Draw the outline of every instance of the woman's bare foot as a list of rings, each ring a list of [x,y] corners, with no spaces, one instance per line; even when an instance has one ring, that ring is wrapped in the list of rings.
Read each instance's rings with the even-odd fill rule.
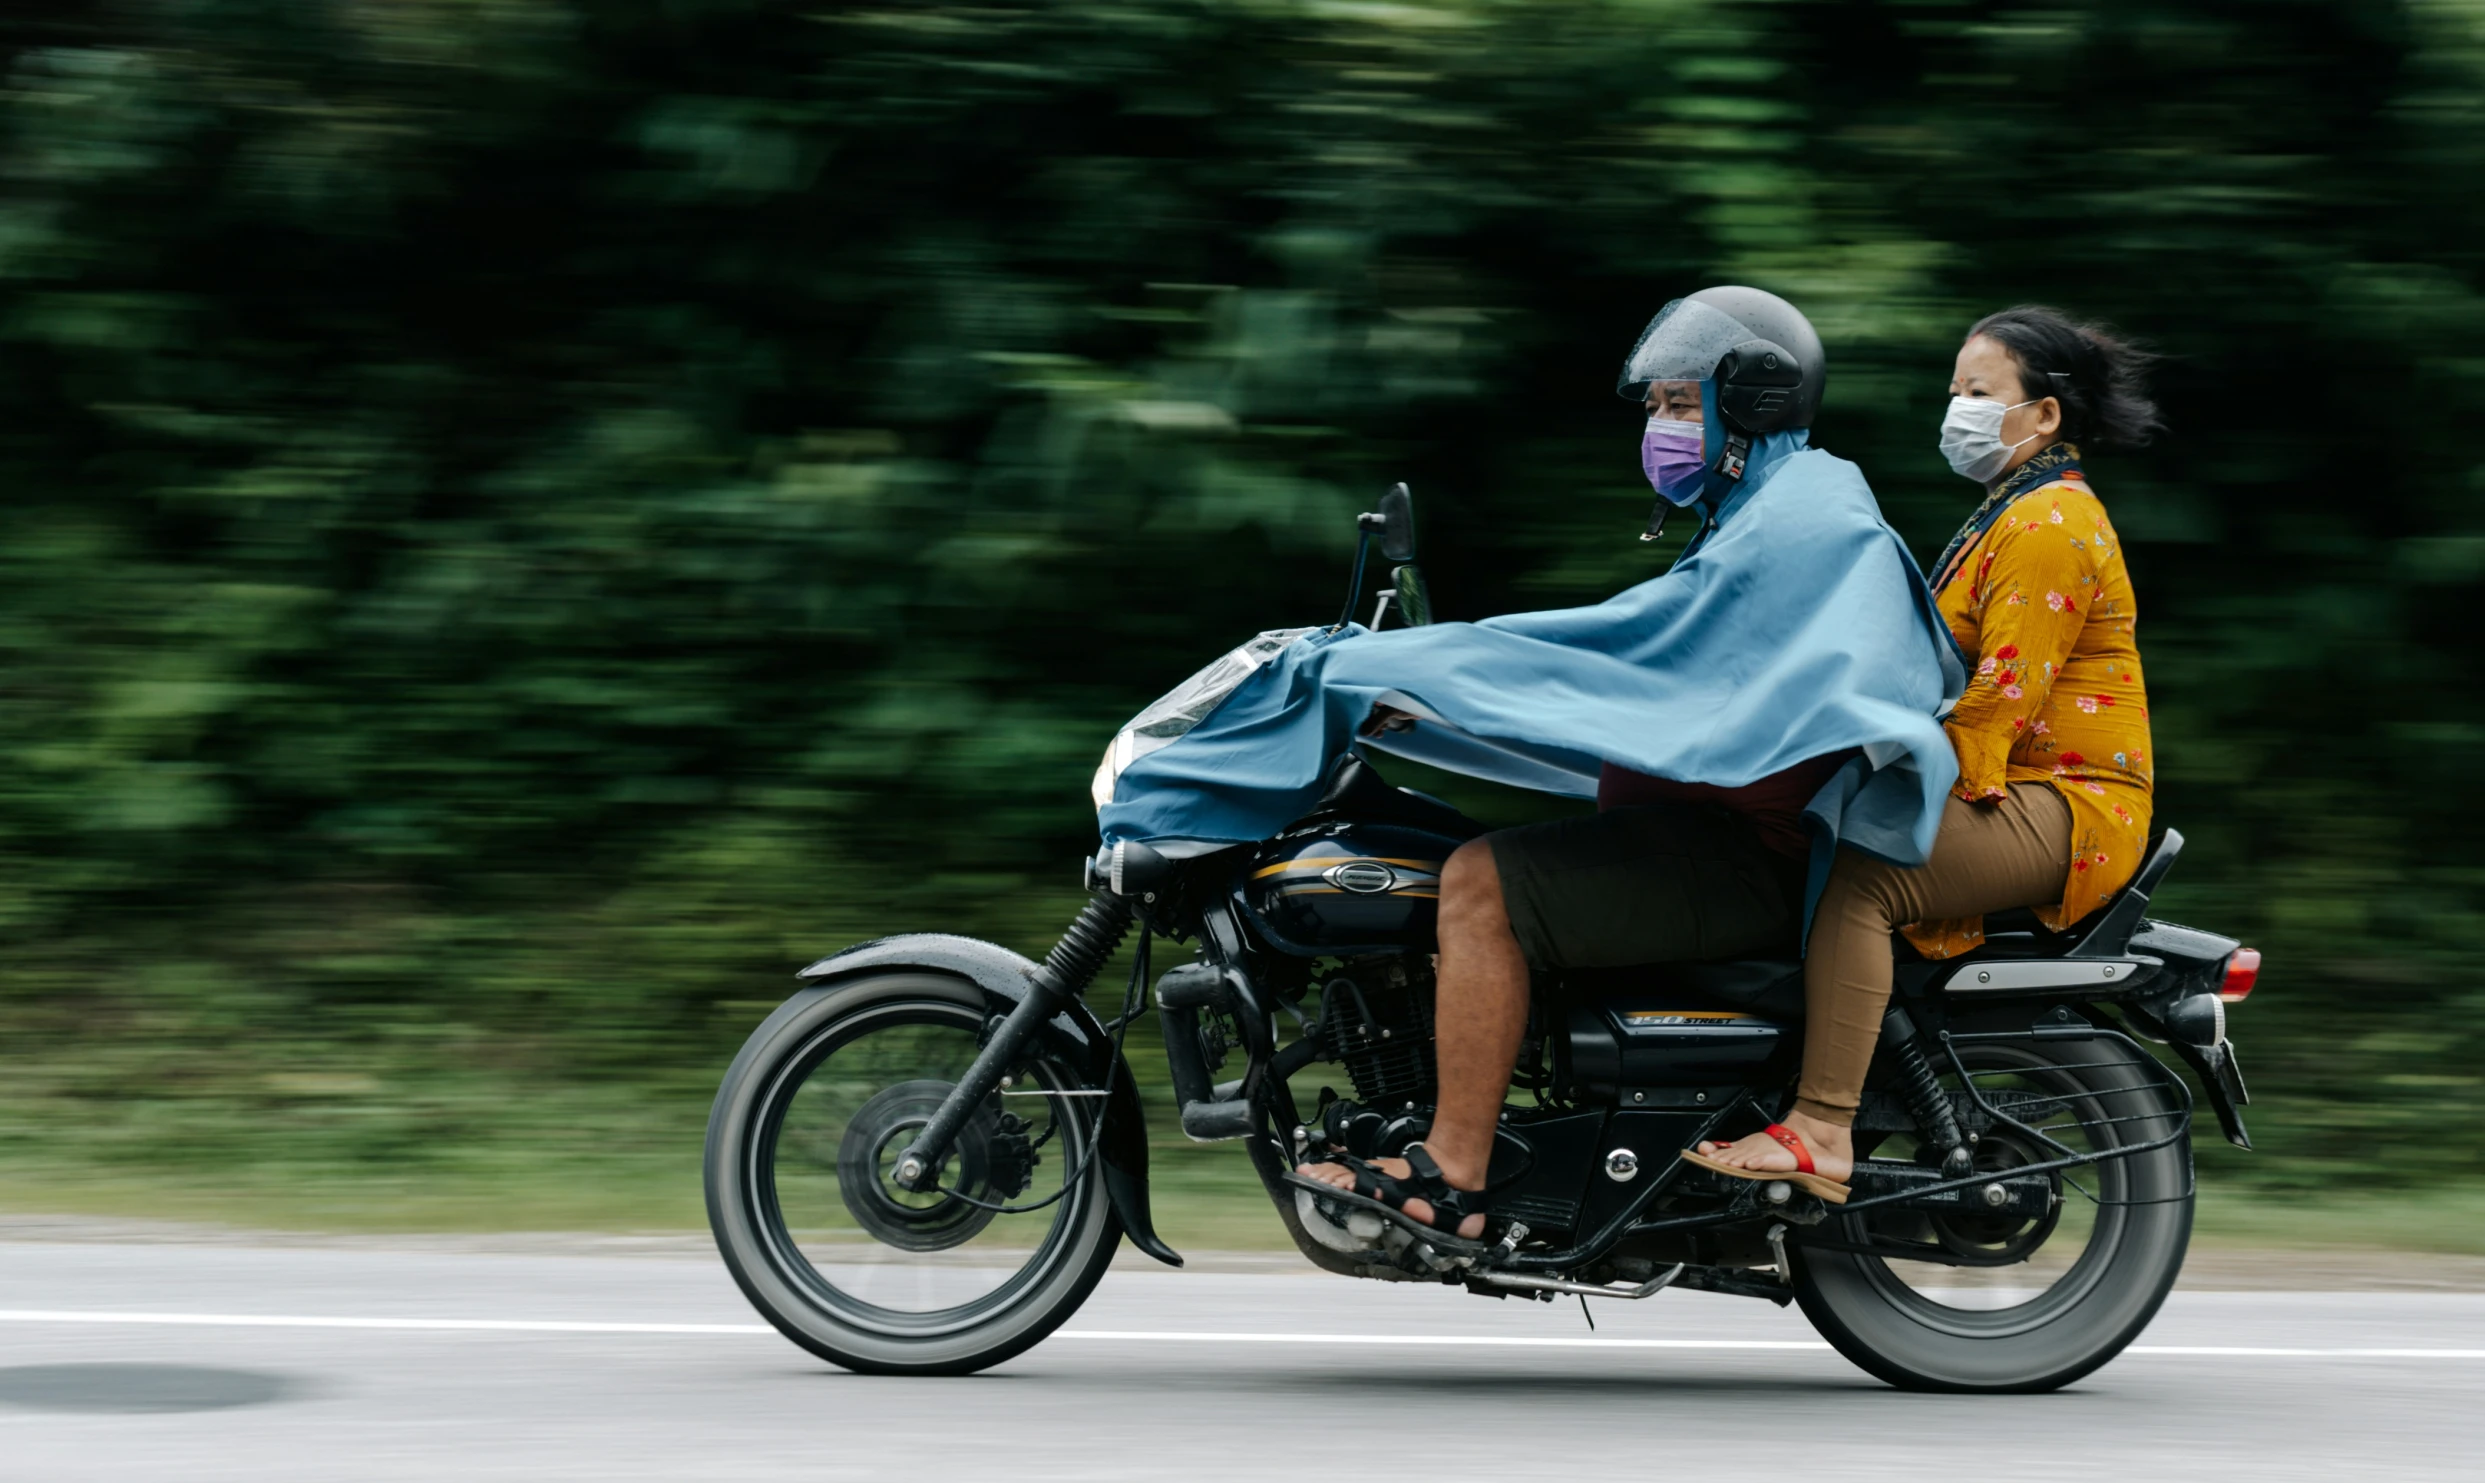
[[[1854,1159],[1851,1130],[1795,1111],[1784,1118],[1782,1125],[1800,1138],[1812,1155],[1816,1174],[1841,1184],[1852,1180]],[[1702,1140],[1697,1151],[1736,1168],[1765,1173],[1797,1172],[1795,1153],[1767,1134],[1756,1132],[1727,1145]]]
[[[1351,1193],[1355,1183],[1354,1172],[1340,1164],[1324,1162],[1298,1164],[1297,1173]],[[1410,1180],[1413,1171],[1405,1159],[1375,1158],[1363,1161],[1378,1172],[1400,1180]],[[1486,1224],[1486,1216],[1480,1213],[1468,1217],[1460,1226],[1456,1234],[1470,1240],[1481,1238]],[[1430,1224],[1434,1209],[1421,1198],[1408,1200],[1401,1209],[1420,1223]]]

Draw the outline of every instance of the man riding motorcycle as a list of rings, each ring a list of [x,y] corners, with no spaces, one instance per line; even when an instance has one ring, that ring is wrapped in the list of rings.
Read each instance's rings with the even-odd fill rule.
[[[2051,788],[2057,822],[2081,808],[2137,840],[2145,813],[2090,753],[2143,767],[2119,543],[2072,485],[2077,455],[2063,439],[2129,434],[2134,404],[2097,335],[2011,310],[1980,325],[1962,352],[1945,439],[1954,467],[1990,483],[1936,596],[1852,465],[1807,447],[1820,384],[1819,344],[1799,315],[1752,290],[1713,290],[1668,307],[1633,351],[1622,391],[1647,406],[1641,466],[1699,532],[1664,574],[1600,604],[1432,622],[1415,554],[1409,493],[1393,488],[1360,528],[1399,571],[1405,624],[1262,631],[1172,689],[1114,733],[1091,783],[1103,848],[1082,864],[1090,898],[1039,964],[1000,945],[946,933],[898,933],[834,953],[758,1028],[726,1073],[704,1162],[711,1223],[736,1282],[780,1331],[846,1368],[892,1373],[966,1373],[1022,1353],[1068,1318],[1125,1237],[1160,1262],[1181,1258],[1152,1229],[1146,1137],[1121,1034],[1141,1014],[1156,938],[1193,946],[1155,983],[1167,1072],[1188,1137],[1237,1141],[1300,1251],[1317,1266],[1349,1276],[1463,1286],[1486,1295],[1642,1299],[1675,1286],[1799,1303],[1816,1330],[1857,1365],[1899,1386],[1988,1392],[2056,1389],[2118,1354],[2144,1328],[2179,1273],[2192,1224],[2191,1098],[2135,1035],[2167,1044],[2197,1072],[2229,1140],[2248,1148],[2224,1004],[2243,998],[2259,956],[2232,939],[2143,915],[2182,843],[2164,835],[2135,871],[2075,826],[2038,840],[2029,809],[1980,799]],[[1606,805],[1598,817],[1496,834],[1442,801],[1389,785],[1370,754]],[[1962,1304],[1904,1274],[1925,1258],[2025,1283]],[[1081,1000],[1134,927],[1141,933],[1120,1015],[1107,1025]],[[2061,903],[1987,932],[1974,920],[1925,921],[2051,894],[2070,875]],[[2069,833],[2079,852],[2050,877],[2005,868]],[[1850,1144],[1806,1124],[1856,1108]],[[1894,965],[1893,923],[1927,961]]]
[[[1487,1169],[1501,1108],[1529,1015],[1531,971],[1799,954],[1816,836],[1804,813],[1849,764],[1857,749],[1844,746],[1807,756],[1741,786],[1719,786],[1707,777],[1648,774],[1603,761],[1595,814],[1496,832],[1459,847],[1442,872],[1435,1024],[1440,1099],[1428,1134],[1404,1159],[1359,1160],[1338,1151],[1300,1166],[1302,1175],[1383,1201],[1426,1223],[1473,1239],[1485,1228]],[[1780,475],[1832,457],[1805,447],[1824,383],[1823,349],[1811,325],[1790,303],[1751,287],[1713,287],[1666,306],[1626,359],[1617,391],[1647,408],[1641,463],[1660,500],[1651,535],[1671,508],[1697,512],[1703,526],[1666,582],[1726,582],[1728,622],[1760,604],[1813,605],[1821,596],[1761,549],[1724,575],[1692,560],[1714,535],[1740,521],[1804,516],[1778,507],[1808,492]],[[1922,619],[1903,594],[1886,592],[1840,611],[1837,621],[1902,630]],[[1730,678],[1785,691],[1774,699],[1799,710],[1820,674],[1796,665]],[[1410,722],[1384,707],[1363,730],[1378,739]]]

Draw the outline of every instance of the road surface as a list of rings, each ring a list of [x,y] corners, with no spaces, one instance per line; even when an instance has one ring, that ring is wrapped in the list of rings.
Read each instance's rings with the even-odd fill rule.
[[[1264,1477],[1881,1477],[2415,1479],[2479,1477],[2474,1414],[2485,1387],[2485,1293],[2178,1292],[2136,1350],[2070,1391],[2039,1397],[1912,1396],[1888,1390],[1819,1345],[1800,1316],[1756,1301],[1682,1292],[1637,1305],[1600,1304],[1593,1334],[1574,1303],[1550,1306],[1305,1274],[1171,1273],[1118,1265],[1068,1331],[997,1371],[957,1381],[860,1378],[824,1366],[758,1325],[712,1257],[540,1255],[431,1249],[21,1241],[0,1243],[0,1479],[71,1480],[911,1479],[1099,1480]],[[1396,1445],[1421,1458],[1411,1472],[1378,1464]]]

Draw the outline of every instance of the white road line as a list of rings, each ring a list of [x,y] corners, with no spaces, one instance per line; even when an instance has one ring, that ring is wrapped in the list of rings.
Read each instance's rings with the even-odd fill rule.
[[[1061,1339],[1120,1341],[1173,1341],[1199,1343],[1236,1343],[1370,1345],[1417,1347],[1514,1347],[1812,1351],[1830,1348],[1818,1340],[1737,1340],[1448,1335],[1348,1335],[1287,1333],[1124,1331],[1062,1329],[1050,1337]]]
[[[1063,1329],[1052,1338],[1121,1341],[1172,1341],[1198,1343],[1251,1343],[1440,1346],[1679,1349],[1688,1350],[1828,1351],[1831,1346],[1819,1340],[1763,1340],[1443,1335],[1348,1335],[1230,1332],[1103,1331]],[[2125,1354],[2183,1357],[2485,1359],[2485,1348],[2465,1349],[2139,1345],[2124,1350]]]
[[[544,1320],[513,1320],[128,1312],[81,1310],[0,1310],[0,1322],[35,1323],[382,1330],[706,1335],[748,1335],[773,1333],[767,1325],[753,1324],[630,1323]]]
[[[24,1309],[0,1311],[0,1323],[651,1335],[767,1335],[775,1331],[763,1324],[680,1323],[138,1312]],[[1062,1329],[1052,1339],[1092,1341],[1444,1347],[1576,1348],[1731,1351],[1825,1351],[1830,1347],[1819,1340],[1676,1339],[1475,1335],[1341,1334],[1249,1332]],[[2125,1350],[2130,1355],[2176,1357],[2465,1360],[2485,1360],[2485,1348],[2314,1347],[2141,1345]]]
[[[2223,1346],[2163,1346],[2133,1345],[2125,1353],[2164,1356],[2239,1357],[2248,1358],[2364,1358],[2398,1359],[2485,1359],[2485,1349],[2351,1348],[2314,1348]]]

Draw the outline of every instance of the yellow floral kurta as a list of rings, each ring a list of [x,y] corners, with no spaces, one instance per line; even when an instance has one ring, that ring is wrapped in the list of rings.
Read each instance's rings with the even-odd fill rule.
[[[2136,607],[2119,540],[2078,469],[2070,468],[2014,498],[1984,534],[1936,575],[1938,608],[1975,669],[1945,725],[1961,765],[1955,796],[1970,802],[2003,796],[2007,784],[2047,782],[2067,801],[2073,824],[2072,864],[2059,905],[2038,908],[2039,919],[2055,930],[2080,921],[2131,878],[2143,857],[2150,823],[2153,764],[2145,687],[2135,639]],[[1905,935],[1928,958],[1950,957],[1982,942],[1981,917],[1910,925]]]

